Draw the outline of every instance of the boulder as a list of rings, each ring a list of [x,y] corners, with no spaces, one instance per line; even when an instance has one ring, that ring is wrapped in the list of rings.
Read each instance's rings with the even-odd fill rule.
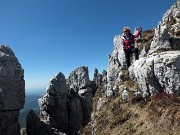
[[[121,95],[122,97],[121,98],[121,102],[124,103],[128,102],[129,100],[129,92],[126,90],[124,90]]]
[[[180,83],[179,85],[180,77],[180,51],[166,51],[168,52],[163,52],[157,55],[157,54],[152,55],[147,58],[142,58],[134,62],[134,63],[129,69],[130,78],[137,82],[143,94],[143,97],[146,97],[154,95],[156,92],[160,92],[173,93],[180,94]]]

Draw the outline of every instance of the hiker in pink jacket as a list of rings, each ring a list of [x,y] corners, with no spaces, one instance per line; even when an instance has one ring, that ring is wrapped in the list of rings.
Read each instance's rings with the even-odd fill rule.
[[[123,49],[125,54],[125,58],[127,66],[128,69],[130,65],[130,54],[135,53],[135,58],[136,60],[139,59],[139,55],[138,48],[136,48],[133,46],[134,42],[134,38],[137,38],[141,33],[142,29],[141,26],[137,33],[133,35],[131,32],[130,28],[128,27],[124,27],[123,30],[124,36],[122,37],[124,37],[122,41]]]

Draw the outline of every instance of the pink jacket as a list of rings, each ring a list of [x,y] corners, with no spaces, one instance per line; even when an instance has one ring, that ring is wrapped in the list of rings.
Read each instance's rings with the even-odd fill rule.
[[[133,48],[132,44],[134,43],[134,38],[137,38],[141,33],[141,31],[138,31],[137,33],[133,35],[133,34],[130,33],[130,35],[129,39],[126,39],[124,36],[124,39],[122,41],[123,46],[123,50],[126,50],[127,51],[131,49],[132,48]]]

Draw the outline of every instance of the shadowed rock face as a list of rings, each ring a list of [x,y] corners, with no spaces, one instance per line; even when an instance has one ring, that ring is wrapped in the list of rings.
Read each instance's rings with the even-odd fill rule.
[[[95,67],[93,80],[96,84],[96,85],[100,85],[102,82],[102,75],[98,73],[98,69],[96,68]]]
[[[23,133],[22,131],[24,130],[21,131],[21,135],[62,135],[64,134],[60,132],[56,129],[52,128],[45,123],[46,122],[41,121],[39,117],[38,118],[33,110],[32,110],[28,113],[27,118],[27,131],[26,129]]]
[[[24,71],[21,67],[21,66],[12,50],[7,46],[3,45],[4,46],[0,46],[0,135],[19,135],[20,133],[20,129],[18,120],[19,114],[19,110],[23,108],[25,100],[25,86],[24,75]]]
[[[67,80],[67,81],[62,73],[58,73],[50,82],[49,86],[47,87],[47,91],[45,95],[40,99],[39,98],[40,114],[40,120],[32,111],[28,113],[27,122],[27,128],[26,126],[27,135],[31,135],[35,134],[42,135],[58,135],[62,134],[61,131],[65,134],[72,135],[78,135],[81,131],[83,126],[87,125],[90,120],[92,108],[92,102],[93,94],[96,90],[96,86],[93,82],[89,80],[88,68],[86,67],[79,67],[72,72]],[[21,132],[24,133],[24,131]]]
[[[68,92],[66,84],[66,80],[63,74],[62,73],[58,73],[50,82],[50,83],[47,89],[47,94],[46,92],[45,96],[40,99],[39,98],[40,112],[40,118],[51,127],[53,127],[59,129],[64,132],[67,132],[68,126],[68,117],[67,98]]]

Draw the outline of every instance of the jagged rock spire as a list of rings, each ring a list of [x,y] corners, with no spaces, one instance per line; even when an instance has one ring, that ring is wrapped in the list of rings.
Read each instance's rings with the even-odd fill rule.
[[[3,135],[19,135],[20,133],[20,129],[18,120],[19,116],[19,110],[23,108],[25,100],[25,89],[24,72],[14,53],[10,48],[9,46],[5,45],[1,46],[0,47],[0,124],[1,122],[0,130],[0,134]]]

